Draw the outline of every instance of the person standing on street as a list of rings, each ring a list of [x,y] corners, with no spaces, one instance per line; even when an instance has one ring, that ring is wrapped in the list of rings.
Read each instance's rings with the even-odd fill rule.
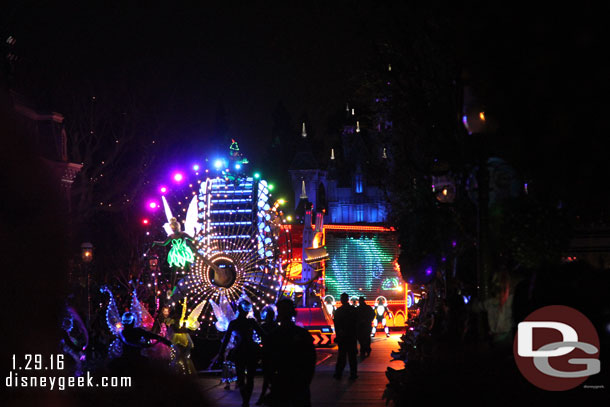
[[[270,358],[270,367],[272,371],[270,400],[268,405],[286,407],[311,407],[311,401],[310,386],[315,372],[316,360],[316,353],[311,334],[305,329],[295,324],[296,310],[293,302],[289,299],[281,299],[277,304],[278,327],[272,331],[268,340],[270,351],[266,356]]]
[[[349,302],[349,297],[347,293],[342,293],[340,299],[342,305],[335,311],[334,316],[335,331],[336,335],[335,341],[338,345],[338,354],[335,371],[334,378],[338,380],[342,377],[342,374],[346,364],[346,359],[349,359],[350,373],[350,379],[355,380],[357,377],[357,317],[355,308]]]
[[[356,309],[357,323],[357,338],[360,345],[360,354],[361,360],[370,355],[371,351],[371,337],[370,335],[372,322],[375,317],[375,313],[372,307],[368,306],[365,301],[365,298],[361,296],[359,299],[359,305]]]

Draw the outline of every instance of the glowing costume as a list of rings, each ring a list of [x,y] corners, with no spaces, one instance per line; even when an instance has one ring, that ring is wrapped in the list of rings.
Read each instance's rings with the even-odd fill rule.
[[[187,210],[185,224],[185,232],[181,231],[180,224],[173,215],[166,198],[163,195],[162,200],[167,221],[163,226],[163,228],[169,237],[164,241],[154,241],[153,246],[157,245],[166,246],[171,243],[171,247],[168,253],[167,260],[171,267],[180,268],[184,268],[195,261],[193,250],[195,251],[194,238],[201,228],[201,224],[197,222],[197,204],[198,206],[197,196],[193,196]],[[172,280],[172,285],[174,285],[175,279],[175,274]]]
[[[178,372],[184,374],[196,374],[196,369],[190,357],[192,349],[194,345],[188,330],[196,331],[200,325],[198,319],[202,311],[204,304],[203,302],[196,306],[190,314],[186,318],[187,302],[186,298],[184,298],[181,317],[177,325],[172,326],[173,333],[171,341],[174,344],[171,356],[171,366]]]
[[[110,297],[106,312],[106,321],[109,329],[116,338],[110,345],[108,349],[108,359],[114,359],[122,356],[126,342],[122,336],[125,325],[117,307],[115,299],[111,291],[106,285],[100,288],[101,293],[107,293]],[[153,326],[153,319],[145,307],[143,307],[137,296],[135,288],[132,295],[130,310],[129,313],[133,315],[133,327],[148,330]]]
[[[77,313],[71,306],[66,308],[67,313],[62,322],[62,338],[60,342],[64,353],[70,355],[74,361],[74,375],[78,377],[83,374],[83,363],[85,360],[85,350],[87,349],[89,342],[89,338],[87,330],[82,320]],[[74,329],[75,321],[78,328],[78,330]]]
[[[168,253],[167,260],[170,266],[181,268],[184,268],[186,265],[194,262],[194,255],[191,246],[193,246],[193,238],[187,233],[180,231],[180,225],[176,218],[171,217],[169,222],[172,232],[164,242],[155,241],[152,246],[157,245],[166,246],[171,243],[171,247]],[[164,204],[166,203],[165,199],[163,196]]]
[[[371,338],[375,336],[378,324],[381,323],[383,327],[386,334],[386,337],[390,337],[389,330],[386,319],[386,313],[390,318],[394,318],[391,313],[387,307],[387,300],[382,295],[376,299],[376,304],[374,308],[375,314],[375,318],[373,322],[373,326],[371,334]]]
[[[324,308],[328,314],[332,318],[336,309],[335,302],[335,298],[330,295],[328,295],[323,298]]]

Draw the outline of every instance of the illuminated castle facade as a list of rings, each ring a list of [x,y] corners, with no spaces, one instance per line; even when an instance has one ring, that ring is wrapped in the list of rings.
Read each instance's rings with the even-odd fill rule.
[[[374,115],[374,123],[370,126],[364,127],[356,114],[355,109],[347,105],[345,111],[345,122],[337,146],[330,148],[328,165],[324,169],[316,160],[307,136],[306,125],[302,124],[300,146],[290,167],[290,172],[294,194],[295,210],[297,216],[302,223],[306,206],[310,205],[315,213],[324,213],[324,222],[335,224],[382,224],[387,222],[388,204],[379,174],[385,173],[389,158],[388,142],[392,128],[392,124],[386,111],[387,97],[375,99],[379,110]]]
[[[316,160],[313,146],[308,137],[306,123],[302,124],[300,142],[289,170],[294,194],[295,212],[298,223],[292,226],[293,236],[293,254],[301,254],[302,281],[308,281],[317,274],[305,261],[311,248],[323,247],[328,257],[322,266],[316,290],[326,303],[329,296],[337,300],[342,293],[347,293],[351,298],[363,296],[370,305],[375,304],[379,298],[384,298],[394,315],[390,325],[403,326],[407,316],[406,303],[407,287],[401,277],[397,261],[399,250],[396,231],[388,222],[389,203],[383,184],[392,157],[389,145],[392,129],[389,111],[390,99],[389,84],[388,80],[383,83],[383,90],[366,113],[359,116],[354,107],[345,105],[343,127],[328,151],[328,164],[323,166]],[[312,302],[305,299],[314,297],[304,292],[303,306],[311,306]]]

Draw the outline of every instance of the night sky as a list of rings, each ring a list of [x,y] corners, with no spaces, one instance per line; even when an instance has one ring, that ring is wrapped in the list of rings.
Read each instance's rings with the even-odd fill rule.
[[[272,111],[281,101],[287,108],[298,132],[298,123],[306,116],[312,134],[320,138],[326,137],[328,118],[340,110],[351,97],[363,73],[388,61],[380,61],[376,46],[386,40],[405,47],[409,42],[409,24],[420,15],[441,26],[441,45],[453,48],[459,63],[502,123],[497,140],[498,152],[519,150],[519,157],[510,157],[519,170],[540,178],[539,186],[554,197],[603,207],[608,200],[608,189],[603,185],[608,168],[601,142],[608,134],[607,65],[604,61],[603,43],[607,33],[603,19],[605,11],[588,3],[568,8],[550,10],[471,3],[464,7],[393,5],[310,2],[297,6],[284,3],[259,5],[205,4],[151,6],[145,3],[121,2],[114,5],[92,5],[88,2],[21,2],[12,4],[2,18],[2,34],[10,33],[18,39],[17,89],[41,110],[63,111],[73,93],[102,88],[108,90],[118,88],[145,101],[152,114],[164,121],[165,148],[178,145],[184,150],[201,151],[220,142],[214,138],[215,118],[219,104],[226,110],[229,132],[255,162],[271,139]]]
[[[173,120],[171,135],[193,139],[207,139],[213,134],[217,106],[221,103],[226,110],[230,134],[243,143],[246,151],[261,145],[258,141],[270,139],[272,111],[279,101],[284,102],[296,123],[305,113],[311,121],[311,128],[324,128],[326,115],[342,108],[350,94],[349,81],[371,55],[371,44],[363,28],[364,16],[352,8],[309,7],[305,9],[284,6],[280,8],[250,6],[232,7],[228,5],[181,7],[166,4],[161,7],[133,7],[123,2],[117,7],[94,7],[87,3],[78,2],[68,6],[18,7],[14,30],[21,59],[18,75],[22,89],[50,110],[59,110],[66,94],[76,89],[72,86],[85,81],[119,87],[126,79],[135,94],[142,94],[157,106],[157,111]]]

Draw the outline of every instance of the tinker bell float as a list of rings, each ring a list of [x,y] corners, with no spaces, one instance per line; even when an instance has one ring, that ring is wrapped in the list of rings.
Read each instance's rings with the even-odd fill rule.
[[[173,175],[174,188],[161,187],[161,199],[166,222],[162,227],[168,237],[163,241],[156,241],[152,245],[168,247],[167,262],[172,271],[169,280],[171,289],[167,292],[166,305],[173,308],[182,307],[184,324],[190,331],[226,331],[229,323],[235,316],[238,301],[245,299],[251,303],[255,312],[261,312],[265,306],[276,303],[284,288],[284,274],[282,266],[291,257],[290,228],[286,227],[280,208],[280,201],[273,202],[271,192],[273,187],[257,173],[250,173],[248,167],[249,162],[240,152],[237,144],[233,139],[228,160],[224,158],[208,161],[210,168],[194,166],[191,175],[177,173]]]

